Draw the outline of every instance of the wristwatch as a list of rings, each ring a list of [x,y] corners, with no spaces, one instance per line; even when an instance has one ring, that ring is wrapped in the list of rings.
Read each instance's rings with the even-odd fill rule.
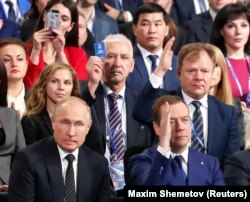
[[[124,17],[123,12],[120,12],[117,19],[119,23],[124,23],[125,21]]]

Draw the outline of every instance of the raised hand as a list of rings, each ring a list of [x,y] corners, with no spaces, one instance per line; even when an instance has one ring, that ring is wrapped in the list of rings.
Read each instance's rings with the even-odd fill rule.
[[[101,59],[99,57],[95,56],[91,56],[88,61],[86,65],[86,67],[88,74],[88,87],[91,94],[94,97],[96,89],[98,86],[100,81],[101,81],[103,73],[103,63]]]
[[[116,20],[118,18],[120,11],[106,3],[104,3],[104,6],[107,11],[106,14],[112,18]]]
[[[160,60],[160,61],[157,67],[153,73],[157,76],[159,77],[163,77],[167,71],[168,71],[172,64],[173,51],[171,49],[175,40],[175,37],[172,37],[166,44],[161,55]]]
[[[168,102],[166,102],[163,106],[162,104],[161,115],[160,130],[159,141],[159,145],[165,149],[165,150],[169,150],[170,148],[171,130],[171,114],[170,107]]]

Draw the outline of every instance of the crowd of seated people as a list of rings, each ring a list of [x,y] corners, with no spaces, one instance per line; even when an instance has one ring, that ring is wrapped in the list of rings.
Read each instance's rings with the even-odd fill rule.
[[[67,201],[71,197],[93,201],[106,201],[125,197],[124,185],[152,185],[185,186],[250,185],[249,149],[250,97],[250,51],[249,47],[250,25],[250,4],[246,1],[229,0],[219,4],[217,0],[85,0],[9,0],[0,2],[0,178],[0,192],[9,194],[9,201],[27,201],[35,198],[39,201],[46,200],[43,190],[51,189],[51,196]],[[54,28],[48,27],[46,22],[51,10],[60,13],[58,27]],[[53,177],[53,172],[61,174],[59,181],[43,181],[44,166],[48,166],[48,176]],[[68,174],[73,170],[74,193],[68,195]],[[193,162],[195,158],[208,165],[202,173]],[[79,168],[86,171],[86,180],[82,182]],[[19,195],[26,189],[34,191],[28,195]],[[65,157],[69,154],[73,154],[73,163]],[[89,168],[78,161],[85,158]],[[53,151],[52,157],[46,157],[47,151]],[[41,163],[30,164],[38,157]],[[136,152],[126,159],[130,150]],[[175,161],[177,156],[181,157],[179,162]],[[92,187],[87,190],[82,187]],[[90,156],[96,160],[89,160]],[[100,193],[94,196],[94,192]]]

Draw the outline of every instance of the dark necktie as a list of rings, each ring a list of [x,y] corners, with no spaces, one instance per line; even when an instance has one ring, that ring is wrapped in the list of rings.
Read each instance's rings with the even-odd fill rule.
[[[193,118],[192,122],[193,122],[192,136],[191,140],[192,140],[191,144],[191,148],[193,148],[193,149],[201,152],[205,152],[204,142],[203,127],[203,119],[202,114],[200,109],[201,103],[202,102],[196,101],[192,101],[192,103],[195,107],[195,112],[194,110]]]
[[[149,55],[148,57],[151,61],[151,72],[154,72],[155,68],[156,70],[157,65],[156,60],[157,62],[158,55]]]
[[[125,147],[123,141],[122,122],[121,114],[119,111],[117,101],[119,95],[112,93],[108,95],[110,103],[110,107],[109,122],[109,130],[111,139],[110,143],[111,151],[111,162],[122,160],[123,160],[124,153],[125,151]]]
[[[205,12],[206,10],[206,6],[204,0],[198,0],[199,5],[200,7],[201,13]]]
[[[65,182],[64,195],[65,193],[64,200],[65,198],[64,202],[76,202],[76,195],[75,184],[74,171],[73,166],[73,162],[75,158],[73,154],[68,154],[65,158],[68,162],[68,166],[66,172]]]
[[[183,159],[182,155],[176,155],[174,158],[175,161],[177,162],[178,166],[180,169],[181,178],[183,179],[185,184],[187,183],[187,176],[183,168],[182,163]]]
[[[8,15],[8,19],[12,21],[16,21],[16,17],[15,12],[13,7],[13,3],[11,1],[8,0],[4,2],[9,6]]]

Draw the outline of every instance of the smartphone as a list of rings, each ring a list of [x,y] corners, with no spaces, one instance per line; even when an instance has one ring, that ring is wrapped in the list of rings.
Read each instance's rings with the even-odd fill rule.
[[[59,11],[55,10],[48,10],[46,14],[45,24],[45,28],[52,29],[50,30],[58,29],[60,28],[60,24],[61,16]]]

